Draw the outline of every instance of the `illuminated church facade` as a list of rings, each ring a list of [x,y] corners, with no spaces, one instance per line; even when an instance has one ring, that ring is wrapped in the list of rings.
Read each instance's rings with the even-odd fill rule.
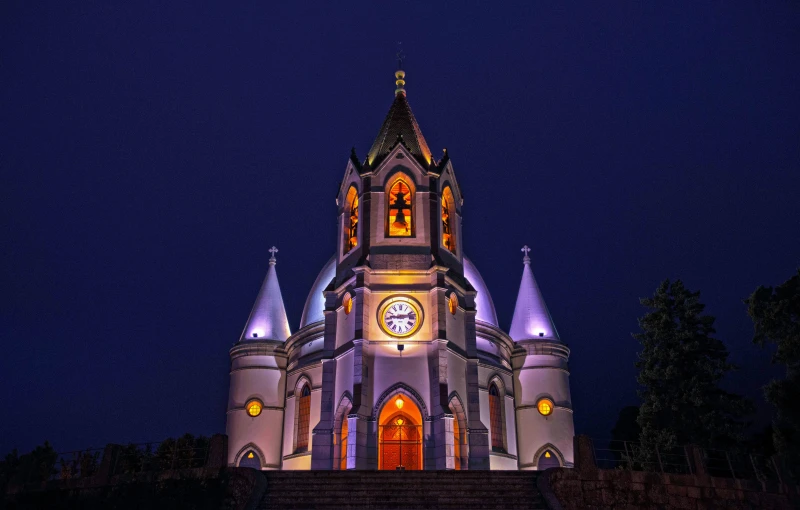
[[[462,195],[448,154],[435,161],[407,102],[403,71],[397,71],[394,102],[364,162],[351,154],[337,197],[338,245],[309,292],[298,330],[291,332],[278,281],[274,247],[265,279],[240,339],[230,351],[230,389],[227,410],[228,464],[275,470],[487,470],[527,470],[572,465],[574,427],[568,368],[569,349],[560,339],[531,269],[528,247],[523,248],[523,272],[511,326],[507,333],[499,326],[492,298],[479,272],[463,252]]]

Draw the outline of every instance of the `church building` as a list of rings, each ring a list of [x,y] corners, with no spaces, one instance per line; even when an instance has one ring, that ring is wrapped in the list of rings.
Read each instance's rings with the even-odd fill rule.
[[[364,162],[353,153],[346,165],[336,201],[338,241],[330,260],[322,267],[308,295],[298,329],[292,332],[284,307],[276,269],[276,248],[272,248],[267,273],[239,341],[230,349],[230,390],[227,408],[228,464],[267,470],[532,470],[573,465],[573,417],[568,368],[569,349],[559,336],[532,271],[528,246],[523,248],[521,281],[510,330],[500,328],[490,292],[477,269],[463,251],[462,213],[466,210],[452,161],[446,151],[440,160],[434,159],[407,101],[404,71],[397,71],[394,101]]]

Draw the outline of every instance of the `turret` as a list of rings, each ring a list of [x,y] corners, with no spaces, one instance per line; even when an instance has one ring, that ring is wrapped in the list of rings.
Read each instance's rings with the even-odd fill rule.
[[[561,341],[531,268],[530,248],[524,246],[523,272],[511,327],[509,332],[516,345],[512,356],[516,401],[516,421],[518,440],[518,454],[520,469],[545,469],[549,467],[573,466],[573,443],[574,429],[568,367],[569,348]]]
[[[258,469],[280,469],[281,463],[282,426],[285,403],[286,365],[286,354],[283,348],[284,343],[291,334],[277,277],[275,253],[279,250],[272,246],[268,271],[240,339],[230,351],[231,364],[229,401],[227,414],[228,454],[228,465],[251,467]]]

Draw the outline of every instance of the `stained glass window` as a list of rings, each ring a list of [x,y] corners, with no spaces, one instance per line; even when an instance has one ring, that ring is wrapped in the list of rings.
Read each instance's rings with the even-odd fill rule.
[[[262,406],[260,402],[256,400],[251,400],[245,405],[248,415],[252,417],[256,417],[260,415],[262,410]]]
[[[455,315],[457,310],[458,304],[458,300],[455,293],[451,293],[451,294],[448,300],[448,308],[451,314]]]
[[[392,186],[389,193],[388,222],[388,233],[390,237],[410,237],[412,234],[412,214],[413,194],[407,183],[400,178]]]
[[[302,390],[301,396],[298,400],[298,418],[297,441],[297,451],[308,451],[310,408],[310,389],[308,385],[305,385]]]
[[[490,387],[489,392],[490,421],[491,433],[491,445],[493,450],[504,450],[503,431],[502,415],[501,402],[499,392],[494,382]]]
[[[547,416],[551,414],[553,410],[553,402],[546,398],[542,398],[537,404],[537,409],[543,416]]]

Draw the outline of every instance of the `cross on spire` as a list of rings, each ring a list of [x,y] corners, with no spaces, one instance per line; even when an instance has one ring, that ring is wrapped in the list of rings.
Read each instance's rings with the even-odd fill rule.
[[[521,251],[524,252],[523,263],[526,264],[530,264],[530,260],[529,253],[532,250],[526,245],[522,247]]]
[[[276,263],[275,253],[279,251],[275,246],[273,246],[268,250],[271,254],[269,261],[272,265]]]

